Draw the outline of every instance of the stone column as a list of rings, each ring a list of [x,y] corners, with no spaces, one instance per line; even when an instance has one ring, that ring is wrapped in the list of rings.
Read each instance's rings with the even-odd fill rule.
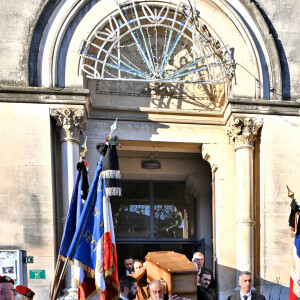
[[[61,155],[62,186],[63,212],[62,227],[64,227],[68,211],[75,179],[77,163],[79,160],[79,148],[80,142],[79,138],[86,126],[86,119],[84,109],[68,108],[55,108],[50,110],[50,115],[56,119],[56,124],[60,129]],[[62,299],[78,299],[77,292],[77,287],[75,283],[73,283],[71,269],[69,266],[66,276],[66,287],[63,292],[66,296]]]
[[[262,119],[240,118],[234,117],[229,123],[227,127],[227,133],[235,143],[236,159],[236,229],[237,271],[247,271],[254,272],[254,261],[253,229],[254,225],[253,206],[254,201],[253,194],[253,157],[254,143],[258,130],[263,124]]]

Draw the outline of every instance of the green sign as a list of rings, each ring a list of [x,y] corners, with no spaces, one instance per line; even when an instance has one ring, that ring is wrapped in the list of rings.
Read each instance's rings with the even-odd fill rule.
[[[33,263],[33,256],[25,256],[23,259],[23,263]]]
[[[29,278],[32,279],[45,279],[45,270],[29,270]]]

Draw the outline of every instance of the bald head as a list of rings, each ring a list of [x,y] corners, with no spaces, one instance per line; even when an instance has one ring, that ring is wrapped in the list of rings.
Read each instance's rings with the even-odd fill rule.
[[[150,294],[152,300],[163,300],[164,296],[164,284],[159,280],[153,280],[150,284],[149,286]]]

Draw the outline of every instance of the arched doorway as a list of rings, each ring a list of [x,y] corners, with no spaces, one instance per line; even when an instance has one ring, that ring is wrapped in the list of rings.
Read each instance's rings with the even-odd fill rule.
[[[219,168],[217,176],[217,241],[220,269],[223,275],[221,285],[224,295],[228,294],[232,284],[235,280],[235,228],[234,224],[236,199],[234,193],[234,171],[235,166],[234,153],[225,132],[225,126],[233,112],[230,106],[233,101],[236,105],[235,113],[242,113],[246,111],[238,106],[240,98],[276,99],[276,94],[271,91],[280,89],[280,67],[274,46],[269,35],[265,34],[255,18],[262,18],[258,13],[250,12],[241,0],[234,8],[228,1],[195,1],[197,7],[178,5],[179,1],[165,3],[161,1],[141,1],[136,8],[134,2],[123,3],[104,1],[90,1],[87,5],[71,5],[71,0],[60,4],[60,8],[70,7],[53,16],[55,22],[48,22],[43,38],[46,46],[41,48],[36,64],[39,83],[45,86],[67,86],[88,88],[90,93],[87,108],[89,114],[88,127],[86,133],[89,138],[90,149],[107,133],[112,122],[118,117],[121,125],[120,138],[138,143],[130,151],[141,151],[142,143],[149,143],[150,148],[155,142],[205,145],[218,162]],[[223,74],[222,69],[226,70],[226,60],[219,64],[226,56],[214,51],[227,44],[226,53],[231,54],[236,64],[234,80],[221,82],[213,81],[221,77],[214,75]],[[202,31],[195,31],[202,44],[193,52],[195,44],[193,33],[196,17],[200,20]],[[156,37],[161,46],[161,56],[154,57],[155,47],[151,47]],[[87,156],[92,166],[95,152],[91,151]],[[151,186],[157,179],[141,178]],[[175,27],[171,26],[176,10]],[[125,176],[124,180],[137,180]],[[76,52],[80,46],[81,57]],[[224,218],[231,220],[222,224]],[[159,23],[163,19],[167,24]],[[200,10],[200,18],[196,10]],[[228,240],[233,244],[228,246]],[[59,24],[59,28],[52,25]],[[229,97],[234,98],[231,103]]]

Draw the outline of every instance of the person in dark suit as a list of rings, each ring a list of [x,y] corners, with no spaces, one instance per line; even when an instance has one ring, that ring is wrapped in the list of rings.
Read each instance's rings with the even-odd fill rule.
[[[133,260],[132,256],[126,256],[124,259],[124,266],[119,268],[118,272],[119,278],[123,277],[124,276],[128,276],[130,274],[134,273],[133,266]]]
[[[200,252],[195,252],[193,255],[192,261],[195,266],[196,266],[198,270],[197,275],[197,282],[199,282],[199,277],[201,273],[202,272],[206,271],[212,274],[212,271],[208,269],[204,266],[204,255]],[[216,287],[216,282],[212,277],[211,280],[209,287],[215,289]],[[198,283],[197,285],[199,285]]]
[[[210,288],[209,287],[211,280],[211,274],[207,271],[203,271],[200,273],[199,280],[199,284],[197,287],[197,300],[214,300],[216,299],[216,295],[214,290]]]
[[[252,273],[247,271],[244,271],[240,273],[239,278],[239,282],[238,282],[241,288],[241,290],[231,296],[229,296],[227,300],[245,300],[249,299],[254,300],[266,300],[264,296],[255,292],[251,291],[252,286],[253,284],[252,277]]]
[[[119,282],[120,288],[120,298],[117,300],[131,300],[135,299],[138,292],[137,282],[136,279],[130,276],[125,276],[121,278]]]

